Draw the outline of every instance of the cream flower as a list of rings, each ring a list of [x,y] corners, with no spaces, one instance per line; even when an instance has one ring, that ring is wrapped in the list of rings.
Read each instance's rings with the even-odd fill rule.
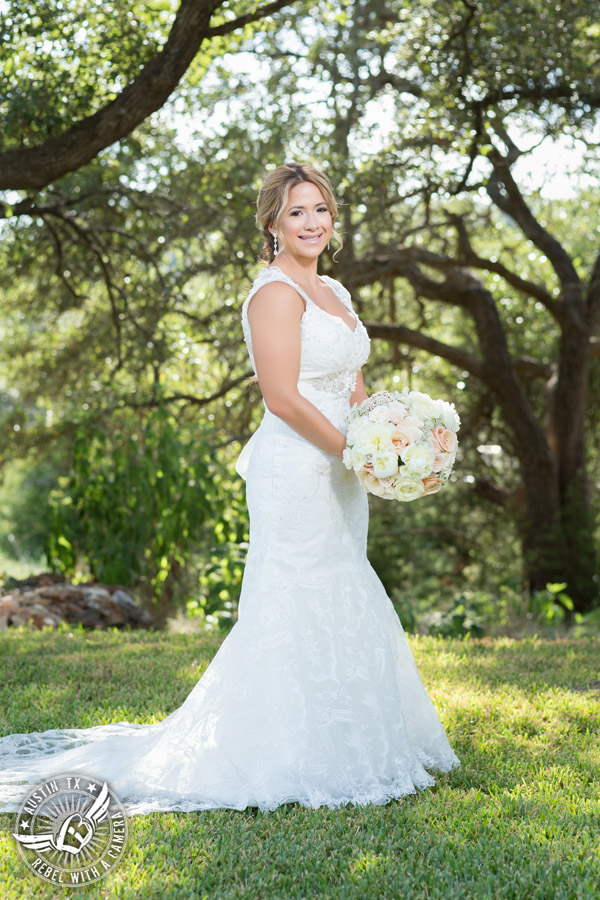
[[[372,454],[373,474],[379,478],[384,478],[395,475],[398,470],[398,454],[394,451],[381,450]]]
[[[438,413],[435,401],[426,394],[418,391],[412,391],[409,396],[410,402],[410,414],[423,420],[427,419],[436,418]]]
[[[438,400],[437,404],[439,408],[439,415],[445,427],[454,432],[458,430],[460,426],[460,418],[453,405],[443,400]]]
[[[416,475],[423,477],[430,474],[433,470],[435,459],[435,448],[430,442],[426,444],[412,444],[402,450],[400,454],[403,461],[412,475]]]
[[[372,453],[382,450],[388,450],[392,449],[391,437],[394,426],[386,422],[373,423],[369,422],[359,433],[356,438],[356,445],[365,452]]]
[[[425,491],[421,479],[400,478],[396,480],[394,487],[394,496],[396,500],[403,501],[411,501],[424,495]]]
[[[370,458],[370,454],[364,451],[358,446],[354,446],[351,452],[352,466],[356,472],[364,466]]]

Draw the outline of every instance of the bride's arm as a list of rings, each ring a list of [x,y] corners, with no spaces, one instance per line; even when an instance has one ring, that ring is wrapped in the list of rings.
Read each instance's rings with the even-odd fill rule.
[[[293,287],[280,282],[265,285],[257,291],[248,304],[248,319],[251,331],[253,353],[259,385],[267,408],[302,436],[326,452],[341,458],[346,445],[346,438],[316,406],[300,394],[297,388],[301,359],[301,333],[300,322],[304,309],[304,302]]]

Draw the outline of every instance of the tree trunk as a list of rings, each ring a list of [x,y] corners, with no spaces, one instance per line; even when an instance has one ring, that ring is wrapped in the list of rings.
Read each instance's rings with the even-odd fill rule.
[[[557,530],[564,578],[560,579],[567,582],[566,592],[573,599],[575,611],[584,612],[594,607],[599,599],[593,536],[593,522],[586,466],[586,414],[589,378],[589,337],[583,300],[574,297],[563,324],[559,352],[558,377],[549,396],[548,420],[549,432],[548,437],[558,459],[557,484],[560,506],[560,524]]]

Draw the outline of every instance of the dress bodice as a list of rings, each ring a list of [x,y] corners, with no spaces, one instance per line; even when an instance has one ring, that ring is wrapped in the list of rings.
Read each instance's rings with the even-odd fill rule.
[[[256,370],[252,347],[252,336],[247,314],[248,304],[256,292],[265,284],[277,281],[289,284],[301,295],[306,307],[301,319],[301,360],[298,386],[317,390],[349,398],[354,388],[357,372],[369,357],[370,341],[367,331],[353,309],[349,292],[341,283],[328,276],[319,276],[321,281],[330,287],[356,319],[354,331],[339,317],[329,313],[315,303],[302,288],[276,266],[270,266],[262,269],[254,282],[242,307],[242,323],[244,336],[253,370],[256,375]]]

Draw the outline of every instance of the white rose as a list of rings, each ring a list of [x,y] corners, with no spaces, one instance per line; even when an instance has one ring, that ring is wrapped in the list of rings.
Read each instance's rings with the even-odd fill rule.
[[[423,420],[435,418],[437,413],[435,401],[425,393],[414,391],[410,395],[410,414]]]
[[[425,491],[421,479],[411,479],[402,477],[396,480],[393,489],[395,499],[401,501],[411,501],[424,495]]]
[[[373,474],[379,478],[386,478],[395,475],[398,470],[398,457],[395,451],[383,451],[375,452],[372,457],[373,469]]]
[[[449,430],[456,432],[460,427],[460,417],[452,405],[448,405],[449,409],[445,411],[443,418],[444,424]]]
[[[432,472],[435,461],[435,449],[432,443],[418,444],[411,444],[401,450],[400,455],[403,461],[412,475],[417,475],[420,477],[424,477]]]
[[[436,416],[449,431],[456,432],[460,424],[460,421],[453,405],[439,398],[435,403],[436,407]]]
[[[405,421],[407,414],[406,408],[397,401],[394,401],[389,404],[389,421],[397,425]]]
[[[352,450],[347,445],[343,451],[342,461],[345,467],[349,469],[353,468],[352,461]]]
[[[373,408],[369,413],[368,418],[373,422],[384,422],[389,421],[389,416],[390,410],[387,405],[381,405]]]

